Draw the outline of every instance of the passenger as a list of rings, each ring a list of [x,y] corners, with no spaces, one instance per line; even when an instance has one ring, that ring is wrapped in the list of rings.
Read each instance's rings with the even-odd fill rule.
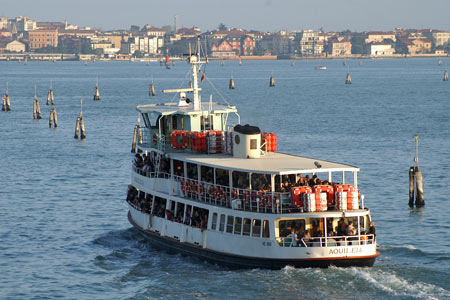
[[[188,211],[186,211],[186,215],[184,223],[186,225],[191,225],[191,219],[190,212]]]
[[[291,240],[290,246],[293,247],[297,247],[298,245],[298,236],[295,231],[295,229],[291,229],[291,233],[288,236]]]
[[[354,230],[355,228],[353,222],[354,221],[350,221],[348,224],[348,225],[346,229],[346,235],[350,235],[350,232]]]
[[[358,243],[358,237],[356,236],[357,232],[356,228],[353,227],[350,231],[349,229],[349,235],[348,233],[349,237],[346,239],[350,242],[346,245],[357,245]]]
[[[372,235],[373,235],[373,239],[375,240],[376,235],[375,226],[373,221],[372,220],[369,224],[369,229],[367,234]]]
[[[338,223],[337,231],[337,235],[340,236],[344,236],[346,235],[347,223],[346,223],[344,218],[341,218]]]
[[[307,230],[305,233],[305,235],[303,239],[307,247],[312,247],[314,246],[313,239],[311,236],[311,234],[310,230]]]
[[[163,206],[159,206],[157,216],[161,218],[164,218],[164,210]]]

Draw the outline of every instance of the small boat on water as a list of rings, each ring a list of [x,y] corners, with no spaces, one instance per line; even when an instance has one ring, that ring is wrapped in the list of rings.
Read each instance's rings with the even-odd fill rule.
[[[327,69],[326,66],[316,66],[315,69],[318,70],[326,70]]]
[[[131,168],[131,179],[126,199],[128,206],[128,220],[151,244],[154,248],[194,257],[231,268],[260,268],[277,269],[285,267],[372,266],[378,255],[374,226],[370,213],[359,190],[358,177],[359,168],[349,165],[277,152],[277,134],[263,131],[258,126],[242,125],[236,107],[226,103],[201,102],[198,75],[205,76],[202,60],[198,49],[196,54],[190,55],[188,61],[192,69],[192,87],[167,90],[162,92],[178,94],[178,103],[137,105],[139,119],[145,124],[141,127],[139,120],[135,128],[136,153]],[[233,114],[237,121],[237,126],[228,123]]]

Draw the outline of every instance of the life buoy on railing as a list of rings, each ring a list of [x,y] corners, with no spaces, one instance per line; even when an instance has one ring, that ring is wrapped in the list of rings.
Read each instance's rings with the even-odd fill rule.
[[[204,192],[205,188],[204,190],[204,186],[201,182],[199,185],[200,192],[200,196],[203,196]]]
[[[185,183],[183,179],[181,179],[180,182],[181,189],[184,194],[185,191]]]
[[[221,202],[224,202],[225,200],[225,192],[223,188],[220,188],[219,197]]]
[[[212,185],[210,185],[208,189],[208,194],[210,199],[215,198],[214,196],[215,192],[214,186]]]
[[[273,200],[275,206],[277,206],[279,203],[281,206],[281,199],[280,194],[274,194],[274,200],[273,198],[274,202]]]
[[[244,200],[244,204],[249,204],[250,200],[250,194],[248,190],[245,191]]]
[[[153,135],[153,144],[156,145],[157,145],[157,136],[155,132]]]
[[[191,192],[191,184],[190,180],[186,180],[185,187],[186,185],[186,192],[187,196],[189,196]]]
[[[181,149],[186,148],[187,144],[187,140],[186,131],[175,131],[171,133],[171,139],[172,147],[175,149]]]

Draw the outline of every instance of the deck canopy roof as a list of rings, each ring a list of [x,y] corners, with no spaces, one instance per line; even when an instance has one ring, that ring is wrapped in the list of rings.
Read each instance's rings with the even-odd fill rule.
[[[267,174],[282,175],[304,173],[319,173],[345,171],[359,171],[359,168],[349,165],[292,155],[275,152],[269,152],[259,158],[252,159],[242,158],[235,158],[228,154],[202,154],[183,152],[185,153],[169,153],[169,157],[173,159],[215,168],[235,171]],[[320,169],[315,165],[316,161],[320,165]]]
[[[171,115],[175,114],[184,115],[197,115],[203,112],[218,113],[226,113],[237,112],[236,106],[229,106],[221,104],[215,102],[211,103],[207,102],[208,103],[201,103],[201,109],[197,111],[193,109],[193,104],[191,103],[187,106],[178,106],[178,103],[168,103],[156,104],[138,105],[137,110],[142,113],[157,113],[161,115]]]

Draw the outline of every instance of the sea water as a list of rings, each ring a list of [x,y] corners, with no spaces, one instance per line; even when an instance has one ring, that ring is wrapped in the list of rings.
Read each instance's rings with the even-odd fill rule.
[[[348,60],[346,66],[339,60],[303,60],[292,66],[290,61],[243,61],[242,67],[236,62],[211,62],[202,69],[205,73],[203,102],[214,92],[213,101],[230,103],[238,107],[242,124],[258,125],[264,131],[278,133],[278,151],[355,165],[361,168],[358,183],[376,225],[380,256],[372,268],[285,269],[279,270],[231,270],[192,259],[157,251],[128,224],[125,199],[130,177],[132,132],[137,119],[136,105],[176,101],[173,95],[160,93],[163,88],[188,87],[189,64],[180,61],[169,70],[154,62],[147,66],[142,62],[96,62],[85,65],[81,62],[30,62],[26,65],[15,62],[0,62],[0,95],[6,91],[4,85],[8,80],[12,111],[0,113],[0,299],[450,299],[450,125],[450,83],[441,80],[450,60],[446,58],[443,66],[438,66],[438,59],[397,59],[375,60]],[[424,178],[425,208],[413,209],[408,208],[408,169],[414,163],[415,134],[419,134],[419,162]],[[49,129],[48,122],[50,107],[45,105],[51,79],[59,123],[57,129]],[[80,98],[84,99],[82,108],[87,137],[84,141],[74,139],[75,122],[80,112]],[[33,120],[34,84],[44,119]],[[98,76],[101,101],[93,101],[93,93]],[[154,98],[148,96],[148,86],[153,78],[157,94]],[[351,72],[353,84],[344,85],[346,73]],[[237,89],[229,91],[228,82],[232,75]],[[277,86],[269,88],[269,78],[273,74]],[[314,70],[315,65],[325,65],[327,70]],[[208,84],[213,82],[220,95]]]

